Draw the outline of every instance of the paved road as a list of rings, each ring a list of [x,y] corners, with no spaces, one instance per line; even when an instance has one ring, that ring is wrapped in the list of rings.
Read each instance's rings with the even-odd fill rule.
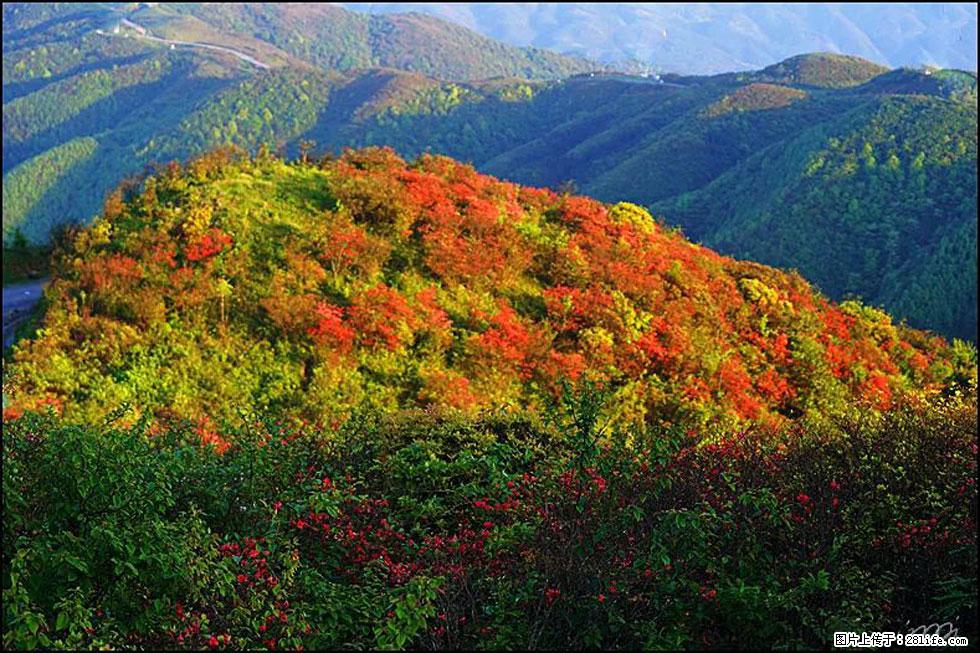
[[[17,327],[24,321],[43,294],[43,290],[50,279],[39,279],[3,286],[2,312],[3,316],[3,342],[4,350],[11,344]]]
[[[174,46],[179,46],[194,47],[224,52],[228,53],[261,69],[270,69],[269,65],[245,53],[227,47],[197,42],[192,42],[160,38],[152,35],[143,27],[124,18],[120,23],[134,30],[136,33],[135,37],[162,43]],[[105,35],[112,35],[100,29],[95,32]]]

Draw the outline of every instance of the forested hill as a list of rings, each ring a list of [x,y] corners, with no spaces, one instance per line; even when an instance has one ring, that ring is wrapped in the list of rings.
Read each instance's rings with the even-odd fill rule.
[[[976,339],[976,74],[956,70],[889,70],[859,58],[828,54],[802,55],[758,71],[702,77],[647,77],[591,72],[588,62],[502,46],[452,25],[418,15],[369,16],[329,6],[189,5],[133,8],[114,5],[55,6],[4,6],[4,85],[3,220],[5,245],[18,233],[34,244],[44,242],[64,223],[89,221],[117,182],[156,163],[183,159],[219,145],[234,144],[253,151],[263,142],[298,156],[302,140],[315,141],[317,153],[349,146],[389,145],[408,158],[426,152],[451,155],[505,179],[555,188],[568,181],[602,201],[629,201],[652,208],[659,220],[681,226],[689,236],[729,254],[798,269],[835,300],[856,294],[917,326],[968,339]],[[144,36],[215,45],[219,50],[147,40]]]
[[[22,49],[42,45],[46,50],[33,65],[48,68],[65,66],[64,55],[74,55],[76,63],[86,62],[98,64],[99,55],[122,50],[143,50],[153,45],[149,37],[220,46],[244,53],[271,67],[304,64],[322,69],[345,70],[382,66],[416,71],[441,78],[463,80],[509,75],[531,78],[554,78],[598,68],[596,64],[580,58],[564,56],[547,50],[509,46],[447,21],[417,13],[369,16],[327,3],[4,3],[4,49],[22,53]],[[101,27],[109,34],[131,40],[130,44],[103,47],[102,40],[92,38],[91,29]],[[49,42],[57,46],[48,51]]]
[[[44,242],[61,223],[86,221],[96,213],[108,189],[149,163],[183,158],[229,141],[254,149],[261,143],[293,142],[322,118],[332,122],[343,121],[349,114],[332,115],[331,94],[369,68],[415,71],[435,79],[467,80],[491,78],[554,79],[596,69],[596,64],[539,50],[507,46],[447,22],[420,14],[369,16],[326,4],[91,4],[5,3],[3,9],[3,237],[6,244],[17,229],[31,242]]]
[[[611,388],[607,417],[620,423],[684,423],[703,426],[751,423],[777,427],[804,416],[818,420],[846,414],[856,407],[872,411],[949,388],[975,376],[975,349],[893,324],[885,313],[852,301],[835,306],[796,275],[724,257],[687,241],[633,204],[605,205],[593,199],[501,182],[445,157],[425,156],[408,164],[388,149],[367,149],[317,163],[287,163],[263,153],[253,160],[223,150],[148,178],[140,188],[122,189],[109,198],[103,216],[59,251],[43,320],[35,337],[18,344],[4,379],[10,411],[53,405],[72,420],[97,421],[128,402],[150,417],[176,416],[198,421],[201,433],[218,439],[209,420],[235,419],[243,408],[268,409],[289,418],[332,424],[358,411],[421,407],[470,413],[488,409],[541,411],[561,390],[561,382],[591,379]]]
[[[775,265],[796,268],[833,297],[855,295],[873,299],[917,323],[963,338],[976,340],[977,316],[977,108],[975,103],[951,103],[931,96],[891,97],[845,114],[839,122],[807,129],[788,139],[784,147],[763,149],[700,189],[656,204],[654,211],[685,227],[686,232],[719,250]]]
[[[350,8],[378,13],[420,11],[451,20],[508,43],[538,46],[562,52],[574,52],[603,61],[637,60],[656,70],[687,74],[707,74],[760,68],[799,52],[827,50],[858,55],[891,66],[931,64],[977,70],[977,6],[972,3],[622,3],[472,3],[383,3],[344,3]]]

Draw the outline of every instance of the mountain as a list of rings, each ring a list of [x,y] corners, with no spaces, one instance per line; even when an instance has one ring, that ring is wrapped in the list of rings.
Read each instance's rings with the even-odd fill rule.
[[[569,181],[604,202],[625,200],[653,208],[655,216],[725,253],[798,269],[835,300],[855,294],[916,326],[975,341],[975,183],[968,174],[976,169],[976,74],[952,70],[887,68],[856,57],[822,53],[798,56],[759,70],[710,76],[639,76],[598,71],[566,76],[591,64],[500,46],[455,26],[419,14],[371,16],[330,6],[206,5],[152,6],[92,5],[5,5],[3,196],[4,242],[44,243],[63,224],[89,221],[116,183],[156,165],[230,143],[253,151],[263,142],[297,157],[302,141],[315,141],[318,153],[350,146],[388,145],[409,158],[428,151],[472,162],[482,171],[522,183],[555,187]],[[863,149],[859,134],[885,163],[895,154],[903,171],[888,184],[846,183],[827,174],[807,177],[808,211],[833,217],[823,223],[807,218],[790,202],[810,160],[825,158],[838,141]],[[771,243],[763,225],[789,210],[799,237],[785,230]],[[731,216],[728,193],[747,193]],[[848,228],[829,227],[847,209]],[[152,41],[149,37],[197,43],[193,46]],[[291,35],[319,34],[305,44]],[[830,247],[835,267],[822,266]],[[901,121],[875,118],[894,113]],[[346,70],[322,67],[375,66]]]
[[[132,15],[138,20],[144,20],[144,12],[151,12],[155,17],[145,16],[145,22],[164,35],[174,38],[200,35],[195,31],[198,21],[223,33],[271,44],[297,58],[320,68],[338,70],[378,67],[417,71],[438,78],[462,80],[504,76],[518,76],[528,78],[555,78],[597,67],[582,59],[560,55],[544,49],[510,46],[449,22],[419,13],[405,13],[371,16],[323,3],[181,3],[173,6],[139,11]]]
[[[37,335],[16,345],[4,389],[12,411],[55,405],[69,420],[98,421],[127,403],[151,417],[175,416],[198,421],[234,419],[242,407],[271,410],[285,417],[329,424],[360,410],[423,407],[469,413],[506,407],[539,411],[561,390],[561,380],[597,380],[612,389],[607,415],[618,423],[764,424],[778,427],[800,417],[823,418],[844,414],[854,405],[880,409],[969,377],[976,358],[970,347],[893,324],[888,314],[852,301],[835,306],[795,274],[720,256],[655,223],[644,209],[502,182],[446,157],[426,156],[408,164],[388,149],[365,149],[319,162],[284,162],[263,152],[255,160],[224,150],[162,170],[136,187],[124,187],[109,197],[103,217],[68,240],[59,252]]]
[[[802,52],[819,51],[853,54],[891,67],[931,65],[977,71],[977,7],[971,3],[908,3],[881,5],[846,3],[775,4],[768,3],[344,3],[349,8],[376,13],[415,11],[438,16],[513,45],[530,45],[607,61],[639,60],[657,70],[685,74],[708,74],[760,68]]]
[[[442,109],[383,112],[344,129],[343,137],[314,130],[310,133],[321,142],[394,145],[402,153],[441,152],[474,162],[481,170],[521,182],[556,187],[567,179],[603,201],[625,200],[649,206],[657,217],[724,253],[799,270],[834,299],[855,295],[896,313],[914,325],[971,340],[976,340],[976,204],[977,144],[976,75],[959,71],[926,69],[889,71],[857,58],[820,54],[794,58],[756,72],[703,77],[666,76],[659,79],[596,74],[543,85],[512,86],[510,101],[502,100],[499,88],[469,87],[456,105]]]
[[[891,97],[846,113],[832,125],[815,126],[789,138],[783,147],[764,149],[733,167],[702,188],[654,205],[655,211],[684,226],[688,234],[719,250],[780,266],[796,268],[834,297],[853,295],[869,298],[938,331],[976,340],[977,272],[976,237],[977,228],[976,103],[950,103],[934,97],[912,95]]]
[[[594,64],[547,52],[503,45],[444,21],[422,15],[368,16],[330,5],[210,4],[6,4],[3,10],[3,105],[4,242],[19,228],[31,242],[42,242],[59,223],[89,219],[97,210],[106,192],[123,178],[152,162],[184,157],[228,138],[254,147],[263,139],[293,139],[323,107],[331,87],[343,77],[335,71],[376,66],[413,70],[460,80],[498,76],[550,78],[593,69]],[[205,134],[186,132],[217,111],[216,120]],[[276,96],[258,94],[275,87]],[[226,113],[234,100],[235,113]]]
[[[976,346],[908,326],[905,320],[976,337],[976,73],[940,68],[895,68],[836,53],[803,54],[756,70],[709,76],[633,75],[567,57],[509,47],[419,13],[369,17],[329,5],[4,4],[3,10],[3,650],[794,650],[827,647],[828,632],[897,632],[911,624],[954,623],[962,640],[976,639],[977,359]],[[894,306],[902,320],[851,295]],[[752,255],[814,276],[737,258]]]
[[[465,80],[513,74],[529,78],[554,78],[597,68],[588,61],[535,48],[509,46],[449,22],[419,13],[370,16],[325,3],[109,3],[35,4],[7,3],[4,8],[4,49],[14,54],[14,65],[24,57],[23,49],[57,39],[57,49],[41,55],[68,55],[69,60],[80,60],[95,65],[112,50],[143,52],[155,45],[166,46],[160,39],[176,40],[178,47],[187,48],[191,43],[206,44],[252,57],[237,57],[260,68],[293,65],[341,70],[381,66],[422,72],[433,76]],[[30,59],[33,67],[63,66],[65,62]],[[113,37],[131,41],[121,45],[95,36]]]

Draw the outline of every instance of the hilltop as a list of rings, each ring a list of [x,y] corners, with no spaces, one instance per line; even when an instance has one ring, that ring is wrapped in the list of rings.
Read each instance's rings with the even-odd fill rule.
[[[471,413],[486,409],[540,410],[567,383],[590,379],[613,389],[606,414],[617,423],[762,424],[778,426],[804,416],[823,419],[861,405],[878,409],[974,376],[975,354],[967,347],[893,324],[888,315],[853,301],[835,306],[796,275],[718,255],[657,224],[643,208],[505,183],[445,157],[423,156],[410,165],[387,149],[366,149],[315,164],[217,152],[181,166],[172,163],[137,187],[112,195],[101,218],[75,236],[57,257],[44,316],[35,337],[16,346],[9,372],[13,411],[53,404],[69,419],[98,420],[128,402],[151,416],[198,420],[203,433],[247,406],[329,425],[367,407],[381,412],[414,406]]]
[[[214,147],[234,145],[254,152],[261,143],[295,156],[312,144],[319,154],[348,146],[385,145],[410,158],[428,152],[472,162],[479,170],[520,183],[557,188],[568,182],[600,200],[638,203],[720,252],[798,270],[835,301],[855,296],[921,328],[976,341],[975,179],[976,165],[976,74],[955,70],[886,68],[858,57],[821,53],[798,56],[761,70],[709,76],[594,74],[587,62],[550,58],[484,41],[482,37],[424,15],[369,16],[331,6],[195,5],[131,9],[113,5],[75,11],[35,5],[5,7],[4,110],[4,241],[43,245],[66,224],[89,222],[113,186],[156,163],[184,159]],[[131,24],[161,38],[212,43],[265,63],[265,69],[223,51],[147,42]],[[832,174],[847,169],[867,144],[885,165],[863,166],[856,177]],[[801,191],[811,199],[806,214],[825,218],[800,220],[799,208],[780,201]],[[773,219],[795,233],[769,236]],[[832,161],[818,176],[808,174],[811,162]],[[862,150],[838,157],[835,143]],[[296,33],[320,35],[314,40],[290,39]],[[847,248],[825,235],[829,227]]]
[[[842,55],[830,53],[811,53],[792,57],[786,60],[763,69],[756,76],[762,80],[787,84],[796,84],[824,88],[843,88],[857,86],[889,71],[888,67],[854,56]]]

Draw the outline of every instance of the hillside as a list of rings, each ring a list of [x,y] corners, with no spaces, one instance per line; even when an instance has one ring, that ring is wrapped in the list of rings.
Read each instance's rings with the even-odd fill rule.
[[[179,47],[201,53],[204,49],[188,47],[192,44],[206,44],[249,55],[255,60],[240,58],[257,68],[295,66],[344,71],[378,66],[417,71],[437,77],[466,80],[508,75],[532,78],[554,78],[597,68],[586,60],[539,49],[509,46],[438,18],[414,13],[371,16],[322,3],[100,3],[68,5],[7,3],[4,8],[4,48],[17,52],[34,45],[55,41],[56,51],[50,53],[98,63],[94,51],[104,39],[92,39],[94,29],[103,29],[99,36],[114,37],[111,49],[144,50],[167,45],[159,39],[177,40]],[[35,66],[61,65],[57,59],[37,62]]]
[[[369,16],[324,3],[189,3],[175,6],[173,11],[185,13],[227,32],[270,43],[296,57],[324,69],[344,70],[379,67],[416,71],[438,78],[464,80],[504,76],[517,76],[529,78],[555,78],[593,69],[597,66],[582,59],[561,55],[547,50],[509,46],[449,22],[419,13],[405,13]]]
[[[814,3],[804,4],[755,3],[463,3],[344,3],[351,9],[378,13],[418,11],[441,17],[513,45],[532,45],[560,52],[575,53],[605,62],[637,61],[655,70],[686,74],[715,74],[728,71],[759,69],[802,52],[823,51],[856,55],[892,67],[930,65],[977,70],[977,9],[973,3],[906,3],[874,6],[863,3]]]
[[[685,58],[677,36],[700,51],[700,66],[783,49],[776,32],[807,43],[822,33],[820,52],[715,75],[648,74],[644,63],[598,68],[588,60],[499,42],[424,11],[364,13],[313,3],[5,3],[3,9],[2,650],[812,650],[826,648],[832,634],[951,628],[950,647],[977,640],[977,74],[953,68],[890,68],[838,51],[839,37],[917,57],[949,36],[969,56],[960,8],[886,7],[725,5],[501,5],[485,10],[521,22],[525,44],[554,16],[570,16],[547,31],[609,52],[609,20],[620,20],[614,51],[634,49],[639,28],[652,52]],[[462,3],[441,11],[489,15]],[[916,19],[931,16],[929,34],[918,34]]]
[[[150,416],[198,419],[202,434],[218,437],[211,427],[247,406],[329,425],[363,409],[383,411],[414,406],[464,412],[501,408],[540,410],[559,390],[561,380],[593,379],[613,389],[606,414],[617,423],[731,424],[742,420],[776,427],[796,418],[842,415],[855,405],[884,409],[909,393],[916,395],[975,375],[974,351],[894,324],[886,314],[858,303],[831,304],[796,275],[717,255],[656,224],[642,208],[628,204],[604,205],[594,200],[500,182],[446,158],[426,156],[408,165],[389,150],[368,149],[314,164],[288,164],[264,154],[254,161],[219,152],[147,178],[141,191],[112,196],[101,219],[80,233],[58,257],[37,336],[16,346],[8,374],[10,411],[54,405],[69,419],[97,420],[128,403]]]
[[[106,34],[119,10],[99,7],[72,14],[41,8],[6,9],[4,105],[4,243],[20,233],[31,243],[43,244],[64,224],[89,221],[118,181],[149,166],[230,144],[253,151],[264,143],[296,157],[304,140],[321,153],[347,146],[388,145],[409,158],[427,151],[474,163],[479,170],[518,182],[555,188],[567,182],[604,201],[631,201],[654,209],[655,216],[723,252],[800,270],[832,298],[842,300],[852,292],[916,326],[975,341],[975,275],[964,274],[953,252],[966,252],[968,273],[974,247],[969,172],[976,169],[976,75],[955,70],[893,70],[854,57],[826,54],[799,56],[761,70],[704,77],[665,76],[658,79],[600,72],[551,80],[521,80],[533,70],[479,67],[508,59],[484,43],[470,73],[510,75],[487,80],[440,79],[418,71],[418,62],[372,54],[356,64],[396,66],[343,72],[317,66],[347,66],[328,57],[329,39],[318,39],[315,51],[288,40],[288,34],[329,27],[338,21],[401,21],[398,16],[371,17],[331,7],[201,6],[141,9],[127,15],[153,34],[212,41],[270,63],[268,70],[223,51],[167,47],[140,39],[133,27],[122,26],[126,37]],[[811,211],[839,214],[845,206],[864,223],[881,216],[902,242],[895,247],[867,230],[847,228],[839,233],[862,258],[841,252],[835,268],[817,270],[826,240],[812,220],[789,219],[802,236],[791,244],[771,242],[755,227],[777,212],[801,209],[769,204],[771,196],[787,197],[806,164],[834,147],[830,140],[865,139],[889,158],[893,139],[905,140],[908,133],[931,143],[922,150],[925,185],[911,185],[907,173],[890,185],[836,182],[826,175],[811,176]],[[339,47],[350,53],[370,46],[395,53],[410,27],[351,31]],[[727,192],[765,193],[744,199],[737,215],[729,215]],[[723,223],[756,235],[734,237],[714,231]],[[465,43],[463,36],[447,26],[448,43]],[[895,111],[902,121],[875,121],[875,116]],[[906,151],[899,159],[910,167],[920,152]],[[752,163],[761,157],[781,162],[763,169]],[[934,110],[894,109],[923,103]],[[446,51],[446,61],[470,62]],[[949,292],[930,292],[941,283]],[[957,174],[944,174],[950,161]]]
[[[761,80],[777,83],[792,84],[824,88],[843,88],[857,86],[889,71],[888,67],[854,56],[825,53],[817,53],[795,56],[765,68],[755,75]]]
[[[856,295],[878,301],[915,322],[961,338],[976,340],[977,109],[975,103],[951,103],[936,98],[917,95],[884,99],[844,114],[836,124],[813,127],[787,140],[785,147],[771,147],[750,157],[701,189],[655,205],[653,210],[682,226],[688,234],[722,251],[784,267],[794,267],[833,297]]]
[[[577,78],[539,88],[529,87],[527,101],[505,102],[480,91],[439,114],[382,115],[348,130],[343,142],[395,145],[402,153],[443,152],[474,162],[482,170],[522,182],[555,187],[570,179],[581,189],[606,201],[625,200],[649,206],[657,217],[724,253],[797,269],[835,299],[853,294],[896,313],[916,326],[976,340],[976,191],[976,76],[964,72],[896,70],[867,79],[881,68],[859,62],[849,72],[840,68],[852,60],[834,57],[835,67],[821,68],[822,54],[808,64],[798,59],[763,71],[706,78],[667,78],[664,84],[602,76]],[[855,175],[837,173],[850,170],[868,146],[875,154]],[[807,173],[809,164],[834,160],[820,175]],[[797,85],[774,82],[790,78],[807,80]],[[825,228],[812,218],[826,215]],[[923,289],[945,286],[940,294]],[[857,225],[876,225],[874,233]],[[833,239],[821,230],[833,229]]]
[[[3,10],[3,158],[4,192],[3,231],[5,244],[18,228],[31,243],[43,243],[60,224],[90,220],[111,188],[147,164],[187,156],[227,142],[255,149],[259,143],[292,142],[315,123],[342,71],[375,67],[412,71],[459,81],[492,77],[553,78],[593,69],[591,63],[546,52],[503,45],[444,21],[421,15],[368,16],[330,5],[206,4],[150,5],[104,4],[74,5],[6,3]]]

